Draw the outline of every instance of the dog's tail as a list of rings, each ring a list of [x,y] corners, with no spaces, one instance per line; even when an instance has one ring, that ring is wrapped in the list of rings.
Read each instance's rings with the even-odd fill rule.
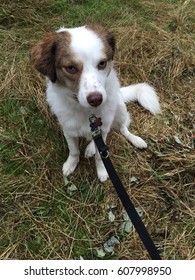
[[[152,114],[156,114],[161,112],[161,110],[158,97],[153,87],[152,87],[146,83],[140,83],[138,84],[132,85],[125,87],[123,87],[120,89],[122,96],[124,102],[136,101],[142,106],[146,109],[150,111]]]

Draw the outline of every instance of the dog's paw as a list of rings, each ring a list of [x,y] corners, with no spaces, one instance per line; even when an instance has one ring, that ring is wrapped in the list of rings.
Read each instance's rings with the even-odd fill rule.
[[[95,144],[93,140],[87,145],[87,146],[85,150],[85,155],[84,153],[85,158],[89,158],[94,156],[96,152]]]
[[[136,147],[142,149],[147,148],[147,143],[141,138],[137,136],[135,137],[137,137],[135,145]]]
[[[131,134],[131,135],[128,140],[136,147],[142,149],[147,148],[147,144],[142,138]]]
[[[63,165],[62,172],[63,170],[63,174],[64,176],[68,176],[73,172],[74,172],[75,169],[78,163],[79,159],[78,157],[74,157],[69,155],[68,159],[66,161]]]
[[[96,166],[98,178],[101,182],[105,182],[109,177],[109,176],[103,163],[101,159],[96,159]]]
[[[99,182],[104,182],[109,178],[108,174],[106,170],[103,171],[99,172],[98,173],[98,179],[101,181]]]

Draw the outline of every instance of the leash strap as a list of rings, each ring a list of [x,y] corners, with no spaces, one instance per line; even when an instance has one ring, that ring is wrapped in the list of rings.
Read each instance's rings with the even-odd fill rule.
[[[109,154],[108,149],[103,140],[100,127],[102,125],[101,118],[97,118],[95,115],[91,115],[89,119],[93,138],[96,145],[101,156],[103,162],[110,178],[121,201],[126,211],[142,241],[150,256],[152,260],[161,260],[161,258],[148,232],[136,210],[125,189],[120,179],[117,174],[109,157]]]

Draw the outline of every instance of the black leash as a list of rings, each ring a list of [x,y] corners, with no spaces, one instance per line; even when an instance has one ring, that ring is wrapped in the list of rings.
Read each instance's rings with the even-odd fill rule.
[[[101,118],[97,118],[95,115],[91,115],[89,119],[92,133],[92,136],[101,156],[103,162],[110,178],[123,205],[136,230],[140,237],[152,260],[162,260],[146,228],[143,223],[127,193],[126,192],[124,187],[114,168],[110,159],[108,149],[103,140],[100,127],[102,126]]]

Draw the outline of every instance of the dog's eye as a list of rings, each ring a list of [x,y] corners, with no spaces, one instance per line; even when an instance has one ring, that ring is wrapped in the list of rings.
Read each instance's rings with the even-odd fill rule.
[[[107,65],[107,61],[105,60],[103,60],[99,62],[98,67],[99,70],[104,70],[105,69]]]
[[[71,74],[73,74],[73,75],[77,73],[78,71],[77,67],[73,65],[69,65],[65,67],[66,71]]]

